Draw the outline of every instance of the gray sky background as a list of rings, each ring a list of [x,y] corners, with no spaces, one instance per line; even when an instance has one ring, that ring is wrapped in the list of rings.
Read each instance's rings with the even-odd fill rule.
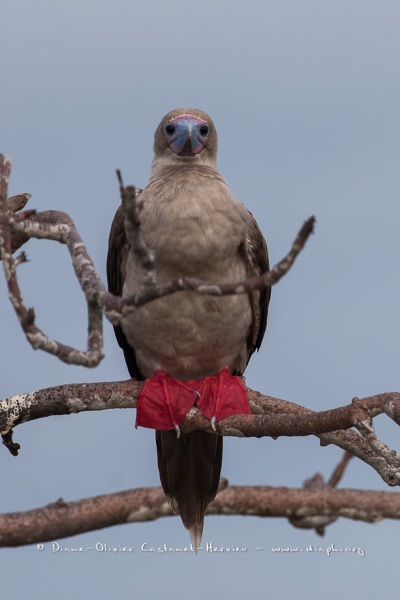
[[[315,213],[317,230],[291,272],[273,291],[265,345],[246,371],[249,386],[321,411],[348,403],[353,398],[399,389],[399,326],[400,108],[399,48],[400,8],[397,1],[346,0],[213,1],[35,0],[2,0],[0,150],[14,160],[9,193],[31,192],[31,208],[66,210],[74,220],[103,279],[109,226],[119,201],[114,169],[120,167],[126,181],[143,187],[150,173],[153,132],[163,114],[177,106],[201,107],[213,117],[219,133],[219,166],[236,196],[252,211],[267,239],[272,264],[285,254],[304,219]],[[295,530],[283,519],[208,517],[203,542],[249,547],[247,554],[227,555],[120,554],[88,552],[84,554],[52,553],[50,543],[41,553],[33,546],[1,551],[0,576],[3,597],[14,598],[137,596],[175,598],[184,593],[195,599],[209,596],[251,597],[301,597],[318,594],[329,600],[339,596],[375,598],[390,592],[399,557],[397,521],[368,525],[342,519],[329,528],[323,540],[310,531]],[[134,430],[135,411],[107,412],[52,418],[18,427],[14,438],[23,446],[18,459],[2,452],[0,512],[36,508],[61,497],[67,501],[159,482],[153,431]],[[50,242],[31,241],[26,248],[31,261],[18,269],[27,304],[35,307],[39,326],[62,342],[85,346],[85,307],[65,248]],[[127,379],[126,368],[109,323],[105,323],[105,359],[97,370],[69,367],[28,347],[8,302],[3,281],[0,285],[0,318],[3,349],[1,364],[1,397],[69,382]],[[232,484],[299,485],[318,470],[327,477],[342,455],[337,448],[321,448],[315,438],[279,440],[226,440],[223,473]],[[114,528],[60,541],[65,547],[92,546],[97,542],[138,548],[140,544],[184,546],[189,538],[177,517],[150,523]],[[354,459],[342,483],[345,488],[388,489],[373,470]],[[328,558],[325,553],[277,555],[270,548],[283,545],[306,549],[308,545],[363,548],[366,557],[342,552]],[[387,419],[379,418],[376,428],[389,446],[399,449],[397,430]]]

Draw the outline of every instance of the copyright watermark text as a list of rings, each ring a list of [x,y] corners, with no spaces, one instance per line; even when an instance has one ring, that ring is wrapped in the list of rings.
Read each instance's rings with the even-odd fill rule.
[[[64,545],[58,542],[54,541],[46,544],[40,543],[36,544],[36,549],[41,552],[46,551],[55,554],[74,554],[93,552],[104,554],[134,554],[143,553],[151,555],[159,555],[169,553],[183,554],[188,553],[196,553],[193,544],[179,547],[170,545],[166,543],[159,545],[153,545],[147,542],[143,542],[135,546],[126,545],[114,545],[103,542],[98,542],[92,546],[76,546]],[[337,547],[334,543],[326,546],[319,546],[311,544],[307,547],[287,546],[277,546],[269,547],[263,546],[251,547],[237,546],[233,545],[229,546],[219,546],[211,542],[208,542],[197,548],[197,553],[218,554],[231,554],[246,553],[254,551],[270,552],[274,554],[284,554],[288,555],[299,554],[322,554],[328,557],[331,557],[345,554],[365,557],[365,552],[363,548],[356,546]]]

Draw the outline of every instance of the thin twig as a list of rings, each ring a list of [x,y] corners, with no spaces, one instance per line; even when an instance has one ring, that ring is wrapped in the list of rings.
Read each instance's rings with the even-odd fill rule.
[[[156,287],[156,259],[154,253],[146,244],[141,231],[140,210],[141,210],[140,197],[141,190],[133,186],[124,187],[121,172],[118,170],[116,171],[120,186],[120,196],[124,209],[125,217],[124,224],[126,237],[142,268],[143,272],[143,279],[141,287],[146,289]],[[144,291],[138,291],[140,295]]]
[[[327,485],[333,488],[336,487],[342,478],[349,463],[354,456],[348,452],[344,452],[341,460],[335,468],[331,475]]]
[[[306,489],[315,491],[330,488],[335,488],[341,479],[348,464],[353,455],[348,452],[344,452],[342,458],[332,474],[328,482],[326,484],[323,477],[319,472],[304,482],[303,487]],[[321,536],[325,534],[326,527],[337,520],[337,516],[328,516],[320,514],[322,515],[316,515],[296,516],[289,519],[290,523],[297,528],[306,529],[314,529],[317,534]]]
[[[315,217],[309,217],[305,222],[296,237],[288,254],[272,268],[268,272],[256,277],[252,277],[241,281],[221,283],[212,283],[193,277],[186,276],[177,278],[163,284],[159,284],[142,288],[142,293],[126,297],[121,300],[120,305],[122,309],[122,315],[129,311],[132,307],[139,307],[157,298],[162,297],[180,291],[190,291],[202,294],[217,296],[235,295],[253,292],[276,284],[289,271],[298,255],[304,247],[307,240],[313,231],[315,223]],[[107,305],[107,297],[105,304]]]

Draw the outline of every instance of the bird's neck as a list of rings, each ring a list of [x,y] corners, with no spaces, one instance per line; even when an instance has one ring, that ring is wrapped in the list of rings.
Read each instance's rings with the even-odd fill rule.
[[[152,170],[151,172],[152,176],[157,176],[162,175],[166,171],[170,172],[172,170],[210,170],[214,172],[218,172],[215,160],[205,156],[197,155],[189,157],[181,157],[174,154],[166,156],[163,155],[154,157],[152,164]]]

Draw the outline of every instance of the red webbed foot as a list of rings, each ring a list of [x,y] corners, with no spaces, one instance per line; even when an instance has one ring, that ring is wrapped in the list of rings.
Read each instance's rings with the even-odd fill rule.
[[[157,370],[154,376],[145,381],[138,400],[136,425],[159,430],[165,430],[176,429],[179,436],[179,428],[192,406],[196,405],[206,417],[210,419],[214,430],[216,421],[220,420],[235,414],[250,414],[250,408],[244,384],[240,377],[231,375],[229,367],[225,367],[215,375],[194,380],[184,381],[177,380],[169,376],[165,371]]]

